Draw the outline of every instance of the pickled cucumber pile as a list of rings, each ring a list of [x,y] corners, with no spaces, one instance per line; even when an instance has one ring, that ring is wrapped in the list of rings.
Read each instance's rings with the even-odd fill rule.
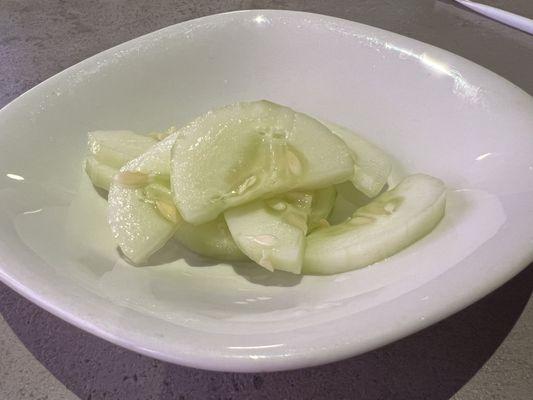
[[[440,180],[423,174],[411,175],[391,190],[385,190],[391,167],[390,159],[380,149],[342,127],[322,122],[284,106],[264,101],[241,102],[208,112],[181,128],[141,135],[126,131],[98,131],[89,133],[85,171],[95,186],[108,191],[109,223],[120,250],[134,264],[142,264],[170,240],[176,240],[200,255],[227,261],[251,260],[270,271],[281,270],[296,274],[334,274],[366,266],[394,254],[430,232],[445,214],[445,186]],[[350,180],[355,189],[374,200],[355,211],[352,217],[340,224],[330,225],[328,218],[335,204],[336,185]]]

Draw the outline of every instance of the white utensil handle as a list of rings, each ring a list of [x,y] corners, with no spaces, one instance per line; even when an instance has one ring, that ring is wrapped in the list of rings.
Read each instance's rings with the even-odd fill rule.
[[[531,34],[533,34],[533,20],[516,14],[493,7],[468,0],[455,0],[459,3],[477,12],[493,19]]]

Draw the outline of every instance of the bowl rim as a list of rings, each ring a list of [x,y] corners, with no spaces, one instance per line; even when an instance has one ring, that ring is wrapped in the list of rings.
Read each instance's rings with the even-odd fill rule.
[[[343,346],[327,346],[304,353],[284,354],[269,354],[263,358],[237,357],[233,355],[205,352],[192,355],[178,350],[171,354],[145,347],[136,341],[112,333],[66,310],[12,277],[0,267],[0,280],[9,287],[24,297],[52,314],[77,327],[117,345],[144,355],[180,365],[217,371],[246,372],[258,372],[288,370],[319,365],[352,357],[377,348],[421,330],[465,308],[503,284],[524,269],[533,259],[533,248],[528,251],[515,255],[513,259],[506,261],[506,266],[483,281],[483,285],[476,285],[469,291],[459,292],[457,297],[433,305],[431,311],[424,320],[410,320],[398,326],[392,331],[381,331],[373,338],[352,342]],[[274,17],[286,16],[327,21],[361,28],[367,31],[384,34],[395,39],[409,39],[435,51],[440,55],[447,55],[463,64],[474,68],[482,74],[496,78],[506,85],[507,89],[531,98],[531,96],[511,82],[487,69],[463,57],[426,43],[386,30],[357,22],[320,14],[298,11],[260,9],[233,11],[206,16],[178,23],[146,34],[127,41],[89,57],[52,76],[25,92],[3,107],[0,111],[0,117],[6,112],[25,106],[26,99],[35,93],[52,86],[67,74],[74,72],[84,66],[110,55],[119,50],[126,49],[139,40],[174,30],[178,26],[219,19],[263,15]],[[440,277],[414,290],[434,284]],[[9,260],[0,258],[0,266],[8,264]]]

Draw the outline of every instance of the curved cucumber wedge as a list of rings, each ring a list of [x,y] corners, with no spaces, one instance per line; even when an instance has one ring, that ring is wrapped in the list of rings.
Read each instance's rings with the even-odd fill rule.
[[[224,215],[230,231],[237,245],[249,258],[270,271],[281,270],[297,274],[301,272],[302,263],[305,246],[305,237],[307,230],[307,218],[311,210],[312,198],[310,194],[301,192],[292,192],[284,195],[266,200],[259,200],[227,210]]]
[[[348,181],[335,185],[335,187],[337,194],[334,206],[332,211],[328,218],[331,225],[334,225],[345,222],[349,218],[350,218],[357,209],[371,202],[372,200],[357,189],[355,187],[352,182]]]
[[[139,156],[157,142],[154,138],[147,136],[136,134],[130,131],[95,131],[88,134],[88,145],[89,153],[99,162],[114,168],[118,169],[131,160]]]
[[[205,256],[227,260],[246,260],[246,256],[238,249],[222,217],[214,221],[196,226],[185,222],[180,216],[174,206],[168,182],[170,155],[170,150],[175,139],[175,135],[162,140],[138,158],[129,162],[120,172],[133,172],[142,174],[123,175],[126,183],[114,182],[110,185],[109,202],[109,219],[113,233],[123,253],[135,263],[141,263],[165,244],[172,236],[191,250]],[[147,180],[144,182],[135,182],[143,179]]]
[[[346,128],[329,122],[323,122],[331,131],[342,139],[355,156],[353,177],[351,179],[355,187],[369,197],[374,197],[380,193],[386,183],[391,171],[391,163],[389,158],[384,151]]]
[[[108,191],[113,178],[118,171],[119,170],[98,161],[93,157],[87,157],[85,161],[84,168],[86,173],[90,179],[93,185],[102,189]]]
[[[334,186],[326,188],[317,190],[313,193],[313,198],[311,211],[308,220],[308,224],[309,230],[312,230],[323,225],[324,221],[322,220],[327,220],[335,204],[337,192]]]
[[[194,225],[184,221],[178,213],[176,213],[176,222],[174,238],[190,250],[204,256],[229,261],[242,261],[248,259],[239,249],[235,243],[222,215],[216,219],[207,223],[199,225]],[[143,193],[147,200],[154,202],[163,202],[163,204],[173,204],[172,194],[168,187],[159,183],[153,183],[146,186]]]
[[[137,264],[145,262],[149,256],[161,248],[174,234],[179,216],[172,202],[147,196],[147,192],[155,181],[161,181],[157,184],[169,186],[170,150],[175,139],[175,134],[159,142],[137,158],[132,160],[120,169],[120,173],[115,176],[115,180],[110,185],[108,197],[109,208],[108,217],[112,232],[122,252],[133,262]]]
[[[408,177],[393,189],[382,194],[370,203],[356,211],[351,219],[344,223],[315,231],[308,236],[303,272],[309,274],[334,274],[366,266],[392,255],[429,233],[437,224],[444,214],[445,202],[445,187],[441,180],[422,174],[417,174]]]
[[[184,221],[180,222],[173,237],[190,250],[204,256],[227,261],[243,261],[249,259],[238,247],[233,239],[222,214],[215,220],[199,225],[193,225]]]
[[[178,131],[178,137],[172,150],[172,170],[171,181],[175,203],[184,219],[191,223],[198,224],[214,219],[224,210],[263,197],[296,189],[312,190],[329,186],[349,179],[353,174],[353,164],[351,152],[342,141],[320,122],[306,115],[267,101],[259,101],[247,103],[238,103],[209,112]]]
[[[217,219],[200,225],[193,225],[183,220],[179,214],[176,214],[176,230],[173,237],[190,250],[204,256],[229,261],[242,261],[248,259],[240,250],[235,243],[228,228],[223,216],[219,216]],[[161,184],[155,183],[147,185],[144,191],[144,196],[154,202],[159,201],[168,204],[173,204],[172,195],[169,188]]]

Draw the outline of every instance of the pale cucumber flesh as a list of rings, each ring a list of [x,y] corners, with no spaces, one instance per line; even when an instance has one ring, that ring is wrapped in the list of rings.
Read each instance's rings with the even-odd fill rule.
[[[198,224],[214,219],[224,210],[261,198],[296,189],[312,190],[329,186],[349,179],[353,174],[353,163],[351,153],[343,142],[327,128],[315,119],[282,106],[266,101],[239,103],[209,112],[178,131],[178,136],[172,151],[172,187],[175,203],[184,219],[191,223]]]
[[[344,222],[353,215],[354,212],[359,208],[371,202],[372,200],[354,187],[353,182],[348,181],[334,186],[335,187],[337,194],[332,211],[328,218],[331,225],[335,225]]]
[[[173,236],[176,224],[164,218],[152,204],[142,199],[143,194],[142,189],[124,189],[115,184],[110,189],[108,197],[109,205],[109,212],[108,217],[113,234],[121,250],[127,258],[136,264],[141,264],[147,261],[150,256],[158,250]]]
[[[311,211],[308,220],[308,226],[310,231],[325,224],[328,224],[327,219],[331,213],[334,206],[337,195],[337,192],[335,186],[331,186],[326,188],[317,190],[313,194],[313,198]]]
[[[89,133],[89,154],[85,161],[85,171],[95,186],[109,191],[109,221],[113,235],[125,256],[135,264],[143,264],[172,237],[200,255],[228,261],[252,260],[270,270],[281,270],[297,274],[332,274],[366,266],[394,254],[431,231],[443,216],[445,203],[445,188],[440,180],[424,175],[411,175],[393,189],[370,200],[385,189],[391,169],[391,160],[382,150],[343,127],[329,123],[322,123],[306,115],[267,101],[238,103],[209,112],[179,130],[145,136],[128,131],[97,131]],[[348,221],[332,207],[341,199],[348,209],[359,206]],[[347,180],[352,182],[351,190],[346,190]],[[328,224],[343,221],[337,225]]]
[[[297,274],[301,272],[302,263],[305,246],[305,237],[307,230],[307,219],[311,209],[312,197],[309,193],[297,192],[264,200],[258,200],[227,210],[224,214],[229,229],[238,247],[251,259],[268,270],[280,270]]]
[[[363,267],[381,260],[396,253],[429,233],[437,224],[444,214],[445,202],[445,186],[440,180],[426,175],[418,174],[407,177],[393,189],[382,194],[370,203],[356,211],[351,219],[338,225],[316,230],[308,236],[304,262],[303,272],[307,274],[334,274]]]
[[[171,149],[177,137],[177,133],[173,133],[150,147],[138,157],[128,162],[121,170],[135,171],[162,177],[168,180],[170,176],[170,163]]]
[[[86,159],[84,165],[85,171],[95,186],[108,191],[114,176],[122,166],[131,160],[139,156],[146,151],[158,141],[150,137],[137,134],[130,131],[94,131],[88,133],[88,150],[89,154]]]
[[[190,250],[203,256],[226,261],[243,261],[249,259],[239,248],[232,237],[225,220],[222,215],[215,220],[199,225],[193,225],[184,221],[178,224],[174,237],[182,244]]]
[[[167,180],[169,175],[170,150],[173,138],[165,138],[161,136],[163,141],[137,159],[130,162],[126,167],[121,169],[122,172],[129,171],[141,172],[153,176],[148,183],[139,187],[130,187],[115,182],[109,198],[109,219],[116,222],[111,223],[112,231],[123,253],[132,261],[138,264],[144,262],[173,236],[186,247],[195,252],[204,256],[226,260],[246,260],[247,258],[238,248],[234,242],[223,218],[198,226],[192,225],[184,221],[176,214],[176,223],[163,217],[155,202],[159,202],[173,206],[173,201]],[[114,176],[120,171],[97,160],[92,155],[85,160],[85,170],[94,185],[108,191],[112,185]],[[102,134],[99,138],[101,142],[108,143],[108,137]]]
[[[386,183],[391,171],[391,162],[387,154],[378,147],[348,129],[336,124],[325,122],[323,123],[335,134],[339,136],[353,153],[354,157],[354,172],[351,180],[356,188],[369,197],[374,197],[380,193]]]
[[[101,163],[116,169],[120,168],[129,161],[139,156],[157,142],[154,138],[147,136],[136,134],[130,131],[94,131],[88,133],[88,146],[89,154]]]
[[[172,135],[153,146],[147,151],[137,158],[132,160],[122,167],[110,186],[108,197],[109,210],[108,215],[108,220],[117,243],[126,257],[137,264],[146,262],[149,257],[163,246],[175,234],[178,215],[173,204],[162,200],[148,198],[146,191],[151,183],[165,184],[165,179],[168,183],[170,155],[170,150],[175,139]],[[121,175],[124,179],[121,183],[120,179]],[[139,180],[138,185],[134,180]]]
[[[199,225],[193,225],[183,220],[179,214],[176,214],[176,224],[174,238],[191,251],[207,257],[228,261],[243,261],[248,259],[240,250],[235,243],[222,215],[215,220]],[[157,183],[148,184],[144,189],[144,195],[153,202],[160,201],[166,204],[172,204],[172,197],[170,189],[165,185]]]
[[[94,157],[91,156],[86,158],[84,166],[85,171],[94,186],[108,191],[114,176],[118,171],[118,169],[109,166],[96,160]]]

